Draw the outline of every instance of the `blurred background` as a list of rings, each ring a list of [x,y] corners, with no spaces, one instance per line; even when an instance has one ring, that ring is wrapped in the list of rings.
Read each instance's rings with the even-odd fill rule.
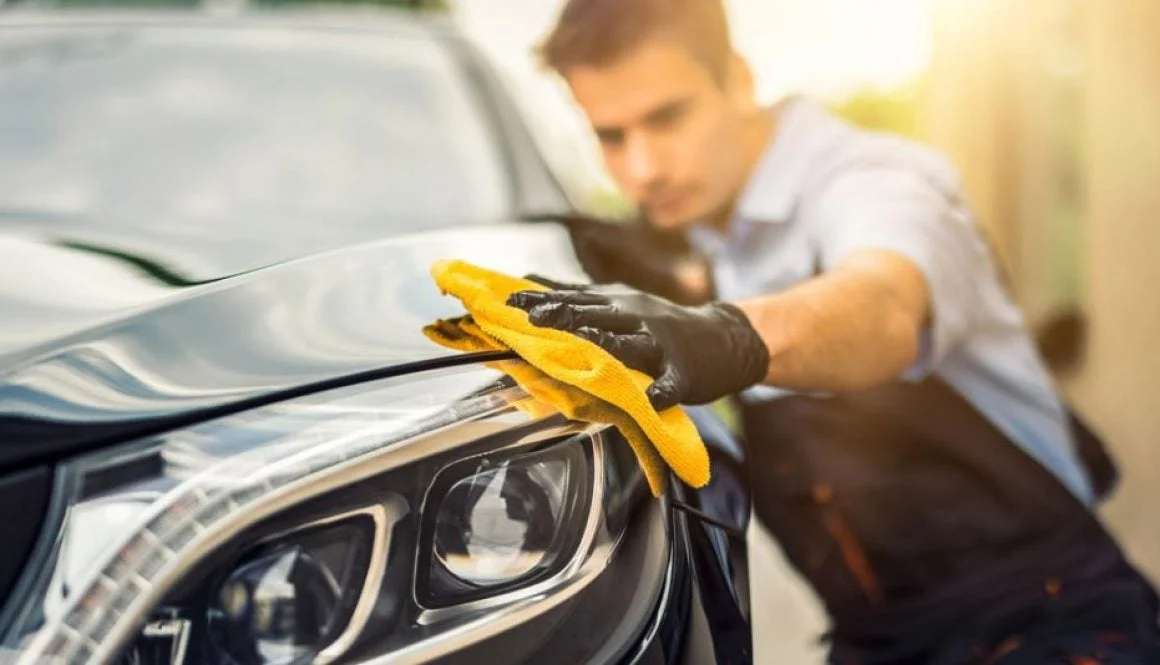
[[[977,211],[1032,325],[1044,340],[1061,384],[1078,409],[1110,443],[1125,474],[1104,515],[1143,569],[1160,580],[1160,294],[1160,57],[1160,3],[1155,0],[1019,0],[727,0],[735,42],[754,68],[764,102],[795,92],[811,95],[861,125],[908,134],[944,150],[958,166]],[[560,122],[553,125],[555,140],[575,140],[585,153],[575,168],[600,168],[582,120],[557,84],[537,70],[528,52],[551,25],[560,0],[451,0],[464,27],[531,91],[558,100]],[[804,590],[788,574],[755,579],[768,586],[774,606],[755,605],[757,649],[802,649],[767,655],[798,659],[817,653],[809,639],[822,620]],[[754,555],[754,566],[781,567],[779,553],[767,543]],[[614,189],[593,185],[593,199],[613,211],[621,204]]]

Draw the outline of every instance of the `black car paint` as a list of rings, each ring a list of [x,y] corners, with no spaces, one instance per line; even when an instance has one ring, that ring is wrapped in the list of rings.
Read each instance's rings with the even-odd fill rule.
[[[6,511],[3,521],[5,544],[0,550],[0,598],[9,598],[33,550],[49,509],[52,480],[51,468],[47,466],[39,466],[0,477],[0,506],[21,506],[20,510]]]
[[[195,253],[200,271],[192,275],[177,267],[190,256],[190,247],[171,247],[160,230],[155,238],[119,238],[87,220],[71,234],[69,222],[44,226],[28,242],[45,249],[79,286],[90,279],[79,267],[102,265],[143,289],[143,298],[111,308],[78,307],[73,311],[56,311],[44,337],[0,345],[0,500],[20,494],[24,519],[4,518],[9,546],[0,560],[0,594],[7,597],[46,516],[52,464],[67,457],[148,434],[355,381],[416,372],[447,365],[480,362],[484,358],[453,354],[426,341],[419,328],[434,318],[457,314],[457,303],[437,293],[426,272],[433,260],[456,257],[479,262],[513,273],[548,272],[564,279],[583,278],[564,231],[552,225],[505,223],[387,240],[305,258],[272,261],[269,267],[215,274],[211,242]],[[626,662],[688,662],[691,654],[714,653],[718,663],[752,662],[744,565],[746,543],[736,534],[746,526],[748,491],[736,470],[744,463],[734,444],[706,437],[715,462],[735,471],[716,474],[707,490],[680,489],[679,499],[717,521],[737,527],[727,530],[674,510],[673,591],[658,610],[659,628]],[[570,198],[538,154],[495,74],[469,46],[440,29],[491,106],[514,182],[513,219],[524,214],[570,210]],[[0,308],[6,320],[31,324],[36,312],[23,312],[0,288]],[[694,630],[696,614],[708,631]],[[13,225],[1,220],[0,236]]]
[[[497,224],[390,240],[300,260],[200,286],[167,290],[127,311],[103,313],[96,324],[86,327],[88,312],[78,315],[77,331],[0,358],[0,463],[6,467],[56,457],[139,434],[149,421],[168,422],[231,405],[250,405],[255,399],[369,370],[412,369],[457,355],[425,339],[420,329],[428,322],[460,313],[458,301],[441,295],[428,274],[432,262],[453,257],[487,264],[518,274],[547,268],[574,277],[578,271],[561,228]]]

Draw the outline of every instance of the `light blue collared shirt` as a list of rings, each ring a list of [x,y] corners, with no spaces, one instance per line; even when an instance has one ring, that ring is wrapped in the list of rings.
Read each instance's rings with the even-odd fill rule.
[[[727,235],[702,225],[693,228],[689,240],[711,260],[719,298],[733,300],[777,292],[832,267],[852,253],[867,249],[893,250],[911,259],[925,275],[932,295],[933,323],[922,335],[920,359],[900,377],[914,382],[934,373],[953,388],[1021,448],[1057,476],[1086,506],[1094,504],[1090,481],[1075,448],[1064,407],[1016,304],[1010,298],[984,239],[975,224],[953,167],[936,152],[899,136],[861,131],[808,99],[794,96],[781,105],[777,129],[741,196]],[[789,392],[759,385],[745,392],[745,400],[769,400]]]

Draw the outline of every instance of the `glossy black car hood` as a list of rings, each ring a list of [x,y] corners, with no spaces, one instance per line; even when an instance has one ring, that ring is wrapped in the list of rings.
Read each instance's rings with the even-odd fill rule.
[[[195,285],[169,268],[166,260],[82,244],[51,242],[31,236],[0,235],[0,467],[29,457],[61,454],[139,431],[143,424],[180,418],[360,372],[419,368],[425,362],[455,355],[425,339],[420,328],[433,319],[463,313],[457,300],[440,294],[428,274],[434,260],[460,258],[514,274],[541,272],[567,279],[583,278],[565,230],[552,224],[497,224],[408,236],[333,251]]]

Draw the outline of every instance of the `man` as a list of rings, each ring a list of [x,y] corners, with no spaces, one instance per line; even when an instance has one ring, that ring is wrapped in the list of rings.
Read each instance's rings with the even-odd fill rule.
[[[741,393],[756,513],[821,597],[831,618],[831,663],[1160,663],[1156,651],[1157,599],[1093,514],[1096,490],[1078,451],[1068,415],[963,201],[953,170],[933,152],[901,138],[856,130],[805,99],[792,97],[767,110],[756,105],[752,75],[730,45],[722,0],[569,0],[543,49],[545,62],[562,76],[593,126],[612,174],[654,226],[680,232],[711,261],[715,301],[691,306],[623,285],[555,286],[552,291],[512,296],[535,324],[572,331],[656,378],[647,393],[657,408],[704,403]],[[619,236],[606,229],[608,242],[580,233],[589,254],[615,255],[638,245],[639,229]]]

